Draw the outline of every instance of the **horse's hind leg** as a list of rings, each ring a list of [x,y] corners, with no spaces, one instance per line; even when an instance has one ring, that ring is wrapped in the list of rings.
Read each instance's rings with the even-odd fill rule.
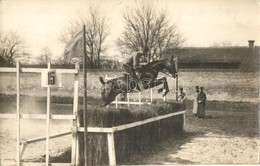
[[[165,77],[158,79],[152,82],[154,83],[151,85],[151,88],[159,85],[163,84],[163,87],[159,89],[158,88],[158,93],[160,93],[164,90],[165,90],[163,96],[165,96],[169,91],[168,83],[166,78]]]

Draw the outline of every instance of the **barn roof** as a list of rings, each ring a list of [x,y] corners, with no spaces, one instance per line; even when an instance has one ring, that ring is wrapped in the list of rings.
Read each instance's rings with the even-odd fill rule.
[[[242,62],[245,57],[246,56],[250,56],[252,53],[250,48],[248,47],[183,47],[185,48],[171,50],[166,54],[177,54],[180,62]]]

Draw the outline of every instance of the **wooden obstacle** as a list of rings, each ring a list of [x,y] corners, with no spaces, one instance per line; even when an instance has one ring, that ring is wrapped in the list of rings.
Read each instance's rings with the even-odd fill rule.
[[[22,166],[31,165],[42,165],[51,166],[49,165],[66,166],[71,165],[75,166],[80,164],[83,165],[79,161],[80,152],[79,147],[79,138],[78,134],[81,132],[98,133],[102,133],[107,135],[108,152],[109,161],[109,165],[116,165],[115,143],[114,140],[114,133],[118,132],[150,123],[164,119],[179,115],[183,115],[183,127],[185,127],[185,111],[178,112],[160,116],[128,124],[113,127],[109,128],[91,127],[87,127],[87,131],[85,127],[79,127],[78,96],[79,98],[79,64],[76,64],[75,69],[52,69],[59,73],[74,74],[74,87],[73,110],[73,115],[54,115],[50,114],[50,104],[51,86],[47,86],[47,111],[46,115],[38,114],[20,114],[20,73],[40,73],[45,72],[50,70],[51,68],[50,64],[48,64],[48,68],[35,69],[35,68],[19,68],[19,62],[17,62],[16,68],[0,68],[0,72],[16,73],[17,83],[17,109],[16,114],[0,114],[0,118],[12,118],[16,119],[17,123],[16,125],[17,131],[16,158],[16,162],[1,162],[0,165],[18,165],[16,166],[24,165]],[[63,136],[68,134],[72,135],[71,163],[49,163],[49,139]],[[28,140],[24,142],[21,142],[20,137],[20,119],[46,119],[46,137],[42,137]],[[34,142],[43,141],[44,139],[46,142],[46,159],[45,163],[41,163],[37,162],[33,163],[27,162],[21,162],[22,156],[25,150],[27,144],[34,143]],[[72,130],[65,133],[61,133],[50,136],[50,119],[67,119],[72,120]],[[131,104],[150,104],[141,102],[141,92],[139,92],[139,102],[130,102],[129,98],[127,102],[115,101],[116,107],[120,104],[127,104],[128,106]],[[152,92],[151,88],[151,104],[153,99]]]
[[[185,111],[179,111],[181,112],[177,112],[164,115],[151,118],[140,121],[135,122],[127,124],[117,126],[108,128],[98,127],[89,127],[87,128],[87,132],[92,133],[98,133],[105,134],[107,135],[108,155],[109,161],[109,165],[116,165],[116,156],[115,149],[116,149],[114,141],[114,134],[121,131],[130,129],[136,127],[148,124],[154,122],[169,118],[175,116],[182,115],[183,117],[183,128],[185,128]],[[85,128],[83,127],[79,127],[78,130],[78,132],[85,132]]]
[[[12,118],[16,119],[17,136],[16,145],[16,163],[5,162],[1,162],[0,165],[18,165],[16,166],[25,165],[47,165],[45,166],[52,165],[77,165],[77,152],[76,154],[77,148],[77,131],[72,130],[71,132],[61,133],[54,135],[50,136],[50,119],[59,119],[61,120],[68,119],[72,120],[72,128],[77,128],[78,124],[78,120],[77,116],[78,112],[78,100],[79,78],[79,64],[76,64],[75,69],[51,69],[50,63],[48,64],[48,68],[20,68],[18,61],[16,64],[16,68],[0,68],[0,72],[9,73],[16,73],[17,99],[17,106],[16,104],[17,109],[16,114],[0,114],[0,118]],[[62,74],[74,74],[74,88],[73,111],[73,115],[54,115],[50,114],[50,103],[51,87],[56,87],[56,85],[44,85],[47,89],[47,106],[46,115],[38,114],[20,114],[20,73],[38,73],[42,74],[50,71]],[[49,139],[58,137],[66,135],[72,133],[72,148],[71,163],[49,163]],[[20,120],[23,119],[46,119],[46,137],[37,138],[28,140],[24,142],[21,142],[20,137],[20,131],[21,133],[20,125],[21,127]],[[45,163],[39,163],[21,162],[22,156],[25,150],[27,144],[36,142],[46,140],[46,154]]]

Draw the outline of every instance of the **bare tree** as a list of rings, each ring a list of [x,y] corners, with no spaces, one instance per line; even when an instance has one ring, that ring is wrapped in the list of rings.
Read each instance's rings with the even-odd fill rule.
[[[75,34],[81,30],[84,24],[86,27],[86,42],[87,58],[87,62],[91,69],[92,68],[100,68],[100,63],[101,57],[104,52],[106,49],[105,45],[105,41],[109,33],[108,24],[107,18],[103,16],[100,16],[97,11],[94,11],[91,9],[88,17],[80,17],[80,15],[77,19],[73,19],[69,22],[65,32],[61,35],[60,40],[63,42],[67,43]]]
[[[10,32],[6,34],[0,34],[0,55],[6,62],[10,66],[14,66],[14,65],[17,59],[18,60],[22,63],[27,63],[29,60],[30,55],[28,51],[26,49],[25,43],[21,36],[14,32]]]
[[[123,17],[125,24],[125,28],[122,34],[118,39],[116,43],[120,51],[123,55],[130,55],[134,51],[139,50],[137,49],[142,48],[144,52],[148,47],[149,51],[145,53],[145,57],[148,62],[158,59],[164,55],[168,51],[171,49],[178,48],[184,41],[181,34],[178,32],[176,24],[171,24],[166,12],[164,11],[157,11],[155,7],[151,4],[145,4],[143,3],[138,5],[132,9],[125,10]]]
[[[74,63],[72,63],[72,60],[65,59],[63,55],[59,57],[57,57],[59,58],[55,60],[54,63],[60,65],[64,66],[68,66]]]
[[[223,41],[221,42],[214,42],[212,45],[212,47],[230,47],[234,46],[231,41]]]
[[[51,51],[48,47],[44,47],[41,52],[40,57],[39,55],[38,60],[39,64],[46,64],[50,61],[51,61],[52,56],[52,52]]]

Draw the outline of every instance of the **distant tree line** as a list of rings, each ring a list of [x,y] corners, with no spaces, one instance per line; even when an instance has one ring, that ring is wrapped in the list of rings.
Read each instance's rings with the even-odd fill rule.
[[[141,51],[150,50],[145,52],[145,59],[149,62],[159,59],[168,51],[180,47],[184,41],[184,39],[178,29],[177,25],[171,21],[166,11],[159,11],[152,3],[145,1],[137,2],[138,5],[132,8],[126,8],[122,16],[124,23],[124,29],[120,36],[115,43],[123,57],[131,56],[131,53],[141,48]],[[102,68],[102,66],[110,64],[112,69],[114,64],[106,58],[106,51],[110,45],[107,43],[107,39],[110,34],[109,25],[109,19],[105,16],[101,15],[97,10],[91,8],[88,13],[82,14],[69,20],[65,29],[60,35],[59,40],[64,44],[68,43],[76,33],[82,30],[82,26],[86,24],[86,37],[87,63],[87,67],[94,69]],[[18,33],[11,32],[6,34],[0,34],[0,65],[5,64],[8,66],[14,66],[16,59],[24,63],[28,62],[31,55],[29,52],[24,40]],[[61,56],[54,60],[52,51],[46,46],[41,51],[35,62],[41,65],[45,65],[48,61],[52,61],[52,63],[63,65],[71,65],[72,61]]]

